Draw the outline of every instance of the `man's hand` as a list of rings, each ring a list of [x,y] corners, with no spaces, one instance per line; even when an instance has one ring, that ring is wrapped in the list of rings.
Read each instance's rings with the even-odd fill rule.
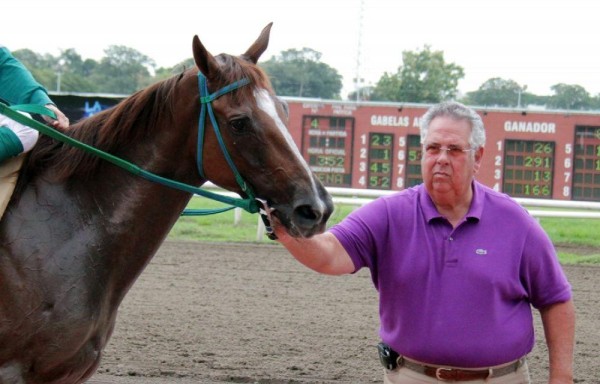
[[[267,201],[259,198],[255,199],[261,204],[259,211],[262,220],[265,227],[267,237],[272,240],[277,240],[278,238],[274,230],[273,225],[274,217],[270,214],[275,210],[269,206]]]

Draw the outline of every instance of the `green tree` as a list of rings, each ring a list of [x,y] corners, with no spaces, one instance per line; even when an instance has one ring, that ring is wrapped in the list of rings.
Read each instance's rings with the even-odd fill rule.
[[[176,74],[179,74],[183,72],[187,69],[195,67],[195,62],[193,58],[189,58],[171,67],[161,67],[156,70],[154,75],[153,82],[157,82],[163,80],[165,80]]]
[[[372,84],[367,86],[362,86],[358,88],[359,92],[358,96],[356,90],[351,92],[347,96],[349,100],[354,100],[367,101],[371,100],[371,95],[373,92],[373,88]]]
[[[371,100],[430,103],[434,103],[455,98],[458,91],[458,81],[464,77],[464,72],[463,68],[453,63],[446,63],[442,51],[433,51],[427,44],[422,50],[414,51],[403,51],[403,62],[396,73],[384,73],[376,85],[371,96]]]
[[[48,65],[48,58],[36,53],[29,49],[21,49],[12,52],[13,56],[23,63],[31,72],[34,69],[41,68]]]
[[[339,99],[342,86],[342,77],[335,69],[324,63],[320,62],[321,53],[309,48],[304,48],[300,51],[295,49],[291,49],[284,51],[278,56],[271,57],[268,61],[261,63],[261,66],[269,76],[277,94],[284,96],[313,97],[327,99]]]
[[[465,104],[485,106],[516,107],[520,105],[525,105],[524,101],[526,86],[522,86],[513,80],[508,80],[496,77],[489,79],[480,86],[477,91],[468,92],[463,100]]]
[[[98,85],[98,92],[102,92],[122,94],[130,94],[135,92],[152,83],[152,79],[149,69],[155,69],[155,63],[153,60],[134,49],[123,46],[112,45],[104,51],[107,56],[103,57],[89,78],[91,82]]]
[[[57,75],[56,69],[58,64],[58,59],[49,54],[43,55],[34,52],[28,49],[21,49],[12,52],[13,56],[23,63],[33,75],[36,80],[46,88],[53,91],[56,87]]]
[[[594,101],[585,88],[579,85],[572,85],[561,83],[552,86],[551,90],[555,93],[548,98],[548,107],[558,109],[581,110],[594,108]]]
[[[598,94],[594,97],[592,97],[591,102],[591,108],[595,110],[600,110],[600,94]]]
[[[85,60],[77,53],[75,49],[71,48],[62,51],[55,66],[56,77],[60,76],[60,90],[63,92],[97,92],[98,88],[89,78],[94,71],[98,64],[96,61],[89,59]]]
[[[63,69],[64,70],[75,75],[80,75],[82,76],[89,75],[89,72],[87,72],[85,67],[85,63],[81,56],[77,53],[75,49],[71,48],[62,51],[60,56],[59,61]]]
[[[402,87],[402,80],[400,72],[393,74],[385,72],[375,85],[370,96],[370,100],[389,101],[407,101],[400,92],[400,90]]]
[[[84,59],[73,49],[63,50],[59,56],[55,57],[49,54],[43,55],[38,54],[28,49],[17,50],[12,54],[17,58],[29,69],[37,80],[49,91],[55,91],[59,89],[64,92],[98,92],[124,94],[130,94],[152,83],[156,79],[151,76],[150,72],[155,66],[154,61],[148,57],[133,49],[122,46],[110,46],[105,51],[106,56],[102,58],[100,62],[90,59]]]

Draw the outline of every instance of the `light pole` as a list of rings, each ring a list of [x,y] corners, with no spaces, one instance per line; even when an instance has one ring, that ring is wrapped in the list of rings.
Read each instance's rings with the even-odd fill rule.
[[[361,97],[361,92],[363,87],[364,81],[364,79],[362,78],[355,78],[353,79],[355,86],[355,93],[356,91],[355,98],[358,103],[362,98]]]
[[[525,85],[523,86],[518,88],[516,92],[517,92],[518,96],[517,104],[517,108],[521,108],[521,96],[523,92],[527,89],[527,85]]]
[[[59,93],[61,92],[61,88],[62,72],[63,66],[65,62],[64,63],[64,59],[59,59],[59,60],[56,67],[56,73],[57,77],[56,84],[56,92]]]
[[[364,0],[361,0],[360,3],[359,15],[358,28],[358,37],[356,59],[356,77],[354,78],[355,92],[356,92],[355,97],[357,102],[360,101],[360,93],[361,89],[360,89],[363,79],[360,78],[361,65],[362,43],[363,18],[364,10]]]

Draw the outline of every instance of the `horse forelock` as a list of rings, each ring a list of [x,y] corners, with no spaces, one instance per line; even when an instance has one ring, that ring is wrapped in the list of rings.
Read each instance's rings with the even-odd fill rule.
[[[219,80],[218,78],[219,87],[223,87],[245,78],[249,80],[252,87],[241,87],[231,95],[234,101],[243,102],[250,100],[253,96],[252,88],[254,87],[266,89],[269,93],[273,93],[273,89],[268,76],[260,67],[244,59],[226,54],[221,54],[215,57],[221,68]]]

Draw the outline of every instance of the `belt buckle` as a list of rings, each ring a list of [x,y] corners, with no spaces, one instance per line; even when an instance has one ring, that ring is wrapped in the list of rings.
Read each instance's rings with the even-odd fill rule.
[[[451,374],[454,370],[450,368],[438,367],[435,372],[436,376],[435,376],[437,380],[446,381],[450,380],[452,379],[440,377],[442,376],[440,375],[443,374],[445,372]]]

